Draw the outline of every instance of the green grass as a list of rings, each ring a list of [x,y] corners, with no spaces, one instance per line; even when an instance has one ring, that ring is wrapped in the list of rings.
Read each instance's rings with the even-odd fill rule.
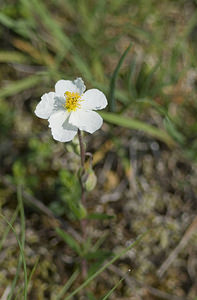
[[[108,276],[107,267],[121,256],[116,256],[104,266],[103,262],[118,245],[113,239],[115,223],[124,245],[131,237],[139,236],[144,229],[159,223],[159,231],[147,240],[147,248],[143,244],[135,257],[136,261],[134,275],[145,283],[149,282],[159,288],[173,293],[172,287],[178,286],[180,294],[187,295],[184,287],[189,285],[186,272],[185,277],[176,279],[180,271],[178,267],[164,279],[163,284],[154,277],[154,256],[159,260],[160,254],[168,256],[169,252],[180,239],[189,224],[180,217],[186,212],[186,219],[197,211],[192,208],[195,191],[195,164],[197,160],[197,136],[196,71],[197,57],[196,52],[197,2],[186,0],[175,1],[139,0],[99,0],[53,1],[27,0],[11,1],[6,0],[2,3],[0,15],[0,77],[1,81],[0,92],[0,158],[2,162],[2,176],[8,176],[10,185],[0,185],[0,198],[1,216],[3,220],[0,249],[9,268],[17,266],[14,274],[8,272],[0,291],[0,298],[7,286],[11,287],[8,299],[34,297],[33,290],[38,299],[50,298],[70,299],[76,294],[86,291],[89,299],[107,299],[113,293],[114,297],[128,297],[125,282],[116,278],[109,278],[111,287],[113,282],[118,282],[113,288],[108,289],[102,280]],[[40,120],[34,114],[35,107],[44,93],[54,90],[54,83],[60,79],[74,79],[82,76],[88,89],[97,87],[105,93],[109,101],[109,108],[100,113],[104,120],[103,129],[92,136],[85,135],[89,150],[94,152],[97,159],[95,172],[98,177],[98,184],[88,197],[88,220],[93,237],[87,241],[87,255],[92,256],[87,262],[94,271],[85,282],[79,271],[79,256],[83,256],[83,245],[67,232],[67,227],[56,229],[59,224],[45,218],[39,210],[31,207],[21,193],[21,184],[29,197],[34,197],[50,208],[54,215],[67,221],[70,226],[80,233],[79,220],[83,212],[79,205],[80,188],[76,179],[76,171],[79,165],[77,141],[66,145],[54,142],[47,126],[47,121]],[[5,251],[4,246],[13,234],[17,240],[18,246]],[[36,258],[25,256],[25,242]],[[54,257],[57,250],[63,258],[61,265]],[[180,258],[183,268],[187,269],[186,256]],[[41,244],[34,242],[34,230]],[[129,209],[131,224],[128,224],[127,205]],[[31,234],[25,236],[26,225]],[[24,214],[24,206],[27,211],[27,223]],[[47,242],[41,239],[46,232]],[[100,236],[96,236],[98,228],[101,232]],[[108,227],[112,233],[111,237],[107,231]],[[2,269],[6,268],[2,260]],[[9,259],[9,252],[14,260]]]
[[[142,240],[145,235],[144,233],[142,236],[138,237],[138,239],[121,252],[115,255],[114,256],[110,261],[105,264],[100,268],[92,275],[85,281],[76,289],[67,296],[67,297],[63,299],[65,300],[73,299],[71,298],[78,293],[88,285],[93,280],[106,269],[118,259],[125,254],[134,247]]]

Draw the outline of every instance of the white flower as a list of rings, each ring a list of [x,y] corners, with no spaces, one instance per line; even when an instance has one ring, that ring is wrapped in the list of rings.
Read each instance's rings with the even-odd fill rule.
[[[64,80],[60,80],[56,83],[55,88],[55,92],[46,93],[42,97],[35,110],[35,114],[39,117],[44,119],[48,119],[52,134],[54,139],[61,142],[67,142],[73,139],[79,129],[90,133],[94,133],[97,130],[102,126],[103,121],[101,117],[98,113],[94,112],[94,110],[99,110],[105,108],[107,105],[107,100],[105,96],[102,92],[97,89],[91,89],[84,92],[86,88],[82,79],[78,77],[75,81]]]

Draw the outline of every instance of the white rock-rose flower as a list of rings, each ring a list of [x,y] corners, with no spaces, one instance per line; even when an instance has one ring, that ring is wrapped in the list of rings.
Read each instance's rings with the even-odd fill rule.
[[[39,117],[44,119],[48,119],[52,134],[53,138],[58,141],[63,142],[67,142],[72,140],[77,133],[78,129],[83,130],[92,134],[102,126],[103,120],[99,114],[93,110],[99,110],[105,108],[107,105],[107,100],[105,96],[102,92],[97,89],[91,89],[84,92],[86,88],[82,79],[78,78],[73,81],[67,80],[60,80],[56,83],[55,88],[55,92],[45,93],[42,97],[35,110],[35,114]]]

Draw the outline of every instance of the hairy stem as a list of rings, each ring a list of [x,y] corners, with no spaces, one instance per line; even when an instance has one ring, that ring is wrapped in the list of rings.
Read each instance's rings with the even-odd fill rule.
[[[84,207],[86,206],[86,198],[84,185],[83,180],[83,176],[85,171],[84,167],[85,163],[85,147],[83,141],[82,135],[80,130],[78,130],[78,136],[80,148],[81,166],[82,169],[79,180],[80,180],[81,190],[81,202]],[[82,219],[81,222],[82,234],[84,243],[85,243],[87,236],[87,230],[86,232],[87,225],[87,221],[86,219]],[[82,261],[82,277],[85,279],[87,275],[87,263],[86,259],[83,258]]]

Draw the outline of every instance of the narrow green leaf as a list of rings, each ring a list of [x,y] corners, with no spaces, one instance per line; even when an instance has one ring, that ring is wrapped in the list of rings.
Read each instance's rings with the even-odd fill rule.
[[[23,202],[22,195],[22,187],[19,183],[17,186],[17,198],[19,206],[20,212],[21,229],[21,242],[23,249],[24,252],[25,242],[25,218]]]
[[[113,215],[109,215],[102,213],[92,213],[88,215],[87,218],[88,219],[96,219],[98,220],[111,219],[116,217]]]
[[[121,283],[124,279],[125,278],[123,278],[119,280],[116,284],[105,296],[102,300],[104,300],[108,299],[113,292]]]
[[[150,71],[146,78],[142,88],[143,89],[142,91],[143,95],[146,95],[147,94],[149,89],[150,89],[150,85],[152,81],[154,75],[160,66],[161,64],[160,60]]]
[[[32,10],[36,12],[39,16],[41,20],[41,21],[45,26],[53,37],[56,42],[57,44],[58,42],[58,48],[63,50],[62,47],[64,48],[64,51],[69,49],[69,48],[71,45],[71,41],[68,36],[64,33],[61,27],[58,23],[53,17],[51,13],[48,9],[46,5],[43,1],[33,0],[30,3],[31,7],[32,5]]]
[[[98,260],[101,259],[106,258],[110,256],[112,256],[113,253],[111,251],[103,250],[98,250],[96,251],[92,252],[94,251],[89,252],[84,256],[87,260],[98,259]]]
[[[29,61],[27,57],[21,53],[16,51],[0,51],[0,62],[3,63],[24,63]]]
[[[162,115],[166,117],[167,115],[168,117],[168,113],[167,110],[158,103],[150,99],[146,98],[140,98],[139,100],[138,98],[136,102],[139,103],[143,103],[153,107]]]
[[[131,48],[132,44],[131,42],[130,44],[124,52],[120,58],[120,59],[115,69],[111,79],[109,95],[109,111],[115,111],[115,88],[116,82],[118,75],[119,71],[126,56]]]
[[[36,12],[39,16],[42,21],[42,22],[47,29],[50,34],[53,38],[52,40],[52,44],[56,49],[56,61],[57,67],[67,56],[67,52],[70,51],[71,53],[71,59],[76,67],[84,77],[88,79],[92,78],[91,73],[88,66],[81,57],[81,56],[80,52],[78,52],[75,46],[70,38],[63,30],[60,22],[59,22],[54,18],[53,17],[46,4],[45,5],[42,1],[34,0],[30,1],[32,2],[28,2],[28,5],[31,6],[32,10]]]
[[[79,255],[81,255],[81,250],[80,246],[76,240],[67,233],[58,227],[55,228],[57,229],[55,229],[57,233],[71,248]]]
[[[29,22],[26,21],[21,19],[17,20],[13,19],[9,17],[5,14],[1,12],[0,13],[0,23],[16,32],[17,33],[26,38],[28,38],[32,35],[32,31],[30,27],[29,26]]]
[[[36,269],[38,265],[39,261],[39,257],[38,257],[33,267],[29,276],[28,282],[28,286],[29,284]]]
[[[24,252],[25,240],[25,219],[23,202],[22,195],[22,187],[19,183],[17,186],[17,197],[20,214],[21,230],[21,244],[23,252]],[[11,300],[14,293],[14,292],[19,275],[21,271],[22,261],[22,253],[20,253],[16,273],[13,281],[12,284],[10,292],[8,296],[8,300]],[[24,285],[24,299],[27,299],[27,292],[28,282],[26,279]]]
[[[92,75],[87,63],[82,59],[80,55],[76,49],[77,48],[72,48],[72,60],[75,65],[75,67],[79,70],[82,75],[83,73],[83,77],[89,81],[91,81],[92,77]]]
[[[157,128],[153,126],[140,121],[113,113],[105,112],[101,112],[100,114],[103,118],[106,121],[115,125],[117,125],[122,126],[127,128],[132,129],[143,131],[148,134],[166,143],[166,144],[171,147],[176,145],[174,141],[168,134],[168,133],[163,130]]]
[[[129,93],[132,97],[132,99],[136,99],[137,98],[137,94],[138,94],[136,89],[136,85],[134,81],[136,71],[137,67],[137,62],[135,57],[134,57],[130,65],[130,69],[128,79],[128,87]]]
[[[6,240],[8,234],[11,228],[8,226],[7,226],[4,232],[0,241],[0,252],[1,250],[1,249],[5,240]],[[15,210],[13,215],[10,221],[10,223],[12,226],[15,221],[19,211],[19,206],[17,206],[16,210]]]
[[[78,269],[74,271],[74,272],[64,286],[58,294],[55,300],[60,300],[68,290],[73,283],[75,281],[79,274],[79,270]]]
[[[22,262],[21,255],[19,255],[17,266],[16,271],[14,278],[12,282],[11,288],[7,298],[7,300],[11,300],[13,296],[17,282],[19,275],[21,271]],[[18,293],[21,292],[21,288],[18,292]]]
[[[140,235],[134,243],[133,243],[121,252],[113,257],[110,261],[103,266],[97,271],[92,275],[76,289],[68,296],[63,300],[67,300],[72,299],[72,297],[78,293],[81,290],[85,287],[94,279],[101,273],[105,270],[118,259],[125,254],[131,249],[139,243],[145,235],[147,233]]]
[[[167,131],[178,143],[183,144],[185,143],[185,138],[182,133],[177,130],[175,126],[172,122],[167,116],[164,120],[164,125]]]
[[[99,249],[106,239],[108,234],[106,233],[104,233],[104,234],[100,236],[100,237],[94,244],[93,246],[92,244],[92,251],[95,251]]]
[[[28,284],[27,275],[27,270],[25,257],[22,243],[21,243],[17,234],[11,223],[9,222],[5,216],[0,213],[0,217],[7,223],[13,232],[16,238],[18,245],[20,249],[20,253],[22,258],[21,258],[22,260],[24,272],[24,280],[25,278],[24,287],[24,299],[26,300],[27,298],[27,282]]]
[[[89,292],[87,292],[88,299],[91,300],[96,300],[95,295],[94,297],[93,293]]]
[[[14,21],[3,13],[1,11],[0,13],[0,23],[9,28],[13,28],[14,26]]]
[[[14,95],[21,92],[26,89],[30,88],[34,86],[39,82],[40,82],[40,76],[36,75],[34,75],[18,81],[12,82],[6,86],[0,89],[0,98],[4,98],[9,96]]]

